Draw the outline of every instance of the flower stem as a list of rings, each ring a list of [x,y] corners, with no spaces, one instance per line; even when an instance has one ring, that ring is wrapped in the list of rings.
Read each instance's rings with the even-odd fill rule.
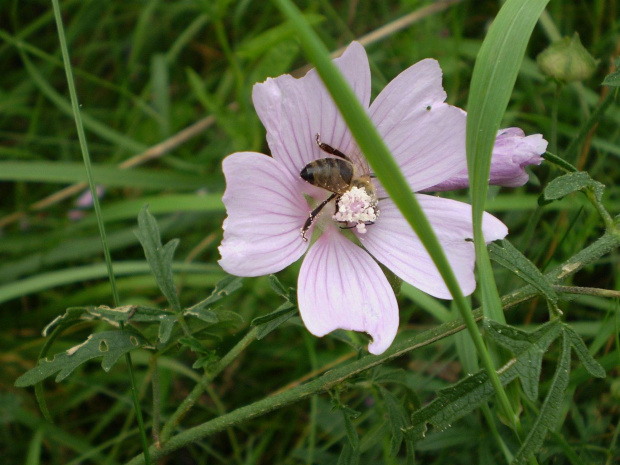
[[[205,390],[207,385],[225,368],[251,343],[255,340],[258,332],[258,327],[254,327],[212,368],[206,371],[198,383],[177,409],[170,417],[162,429],[160,441],[163,445],[171,436],[175,428],[192,407]]]
[[[79,106],[64,29],[60,8],[59,0],[52,0],[54,15],[58,31],[59,40],[70,96],[78,137],[89,184],[95,212],[99,228],[106,265],[115,307],[120,307],[120,301],[115,279],[111,257],[97,191],[93,176],[90,157]],[[129,375],[133,400],[146,464],[150,465],[148,442],[135,381],[134,371],[130,353],[125,355]],[[124,325],[120,323],[121,331]]]

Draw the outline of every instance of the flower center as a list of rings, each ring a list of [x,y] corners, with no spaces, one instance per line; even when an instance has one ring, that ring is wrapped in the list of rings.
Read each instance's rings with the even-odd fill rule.
[[[376,197],[369,195],[365,188],[361,187],[353,187],[340,196],[337,203],[337,210],[333,217],[335,221],[346,223],[348,224],[353,223],[359,233],[366,233],[366,225],[371,224],[375,222],[379,213],[377,206],[378,203]]]

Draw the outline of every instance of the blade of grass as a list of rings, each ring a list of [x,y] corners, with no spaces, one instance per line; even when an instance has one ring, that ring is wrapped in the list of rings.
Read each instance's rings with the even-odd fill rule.
[[[99,225],[103,250],[114,303],[116,307],[120,306],[120,301],[114,275],[111,256],[107,242],[105,229],[101,215],[101,210],[94,180],[89,152],[79,107],[77,94],[71,68],[71,63],[63,26],[59,0],[52,0],[54,15],[58,32],[59,41],[65,67],[67,82],[69,89],[73,116],[75,120],[79,140],[94,206]],[[136,416],[138,423],[143,451],[146,465],[150,465],[150,459],[147,438],[138,395],[130,352],[125,355],[128,369]],[[122,322],[119,329],[123,329]]]
[[[467,134],[467,153],[472,202],[472,212],[477,266],[480,280],[483,307],[486,317],[499,322],[505,322],[486,247],[482,233],[482,221],[487,193],[492,151],[501,120],[509,101],[531,33],[539,17],[549,0],[508,0],[502,7],[490,28],[478,54],[473,72],[468,103]]]

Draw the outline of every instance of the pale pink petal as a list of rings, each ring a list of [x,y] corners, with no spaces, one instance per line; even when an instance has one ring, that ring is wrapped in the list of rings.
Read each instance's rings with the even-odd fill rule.
[[[310,209],[300,190],[301,179],[293,177],[272,158],[262,154],[250,152],[240,152],[226,157],[222,163],[227,186],[223,198],[228,216],[224,222],[224,237],[219,249],[222,259],[218,262],[226,272],[239,276],[258,276],[280,271],[301,257],[309,245],[301,239],[300,230],[308,215]]]
[[[362,245],[377,259],[403,280],[423,291],[438,298],[448,299],[452,298],[439,272],[417,236],[391,200],[387,199],[379,203],[380,215],[375,224],[368,226],[366,234],[356,234]],[[440,242],[457,278],[462,291],[466,295],[472,294],[476,286],[474,275],[475,252],[473,242],[466,240],[473,237],[470,205],[452,200],[418,194],[416,197],[428,218]],[[483,232],[486,243],[507,236],[507,228],[500,220],[485,212],[483,219]]]
[[[315,140],[315,134],[320,133],[322,141],[345,153],[352,151],[354,147],[351,135],[340,113],[314,68],[302,78],[296,79],[289,75],[283,75],[255,85],[252,96],[255,108],[267,132],[267,140],[273,157],[285,166],[290,173],[297,177],[305,165],[315,159],[328,156],[317,147]],[[365,49],[358,43],[353,41],[340,58],[333,61],[342,72],[364,107],[368,107],[370,96],[370,72]]]
[[[516,187],[524,185],[530,177],[524,168],[529,165],[539,165],[542,161],[541,155],[546,151],[547,143],[540,134],[531,135],[526,137],[523,131],[519,128],[515,127],[499,130],[493,150],[491,162],[489,184],[510,187]],[[434,192],[459,189],[469,187],[468,168],[440,184],[424,189],[428,192]]]
[[[399,321],[398,307],[394,293],[379,265],[362,249],[346,238],[336,228],[330,227],[310,249],[302,264],[298,281],[298,305],[304,323],[311,333],[320,337],[336,329],[342,329],[366,332],[372,337],[373,341],[368,348],[370,353],[381,354],[390,346],[397,332]]]
[[[372,119],[414,191],[418,191],[442,182],[466,168],[465,140],[466,114],[463,110],[444,103],[446,95],[442,87],[442,72],[437,61],[430,59],[421,61],[404,71],[388,84],[371,105],[370,114]]]

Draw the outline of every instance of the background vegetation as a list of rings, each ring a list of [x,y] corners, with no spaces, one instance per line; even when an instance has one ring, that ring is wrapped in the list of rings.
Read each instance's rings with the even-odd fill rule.
[[[122,304],[167,308],[134,231],[138,214],[146,203],[157,219],[164,243],[180,237],[174,264],[176,284],[184,308],[206,299],[225,275],[216,264],[224,211],[221,199],[224,183],[220,168],[223,157],[237,150],[268,153],[263,130],[249,98],[253,83],[288,72],[301,77],[307,66],[293,28],[270,2],[197,0],[93,1],[66,0],[60,3],[96,181],[105,188],[102,209]],[[32,388],[14,388],[15,379],[34,367],[45,342],[40,331],[68,307],[113,305],[96,221],[90,208],[78,209],[74,202],[86,189],[84,172],[51,3],[46,1],[0,2],[0,364],[0,441],[4,463],[124,463],[141,452],[126,363],[121,360],[106,374],[97,363],[84,364],[59,384],[48,379],[42,387],[53,425],[42,418]],[[343,452],[359,438],[360,463],[404,463],[411,457],[404,446],[394,455],[395,419],[404,411],[408,416],[477,366],[462,336],[454,334],[351,378],[330,390],[227,429],[168,455],[161,463],[311,464],[344,463]],[[576,149],[566,150],[612,88],[600,86],[620,49],[618,2],[552,0],[532,36],[502,127],[515,125],[553,141],[549,149],[606,186],[602,202],[613,217],[620,212],[620,110],[613,103]],[[331,51],[363,39],[373,68],[373,97],[398,73],[422,58],[434,57],[441,63],[449,103],[466,108],[473,64],[488,27],[501,5],[499,1],[332,1],[296,2]],[[590,295],[559,294],[564,319],[582,337],[608,374],[605,379],[593,379],[575,359],[560,414],[538,457],[539,463],[618,463],[620,422],[618,298]],[[297,385],[365,355],[343,332],[321,339],[310,336],[296,316],[247,348],[222,370],[178,427],[178,432]],[[165,422],[194,387],[202,371],[230,351],[250,330],[250,322],[277,309],[284,302],[265,277],[243,280],[241,288],[213,306],[217,321],[194,328],[202,347],[174,341],[157,358],[158,371],[146,350],[131,351],[147,430],[159,415]],[[486,208],[509,225],[511,243],[545,273],[601,237],[605,226],[585,196],[577,193],[542,207],[537,203],[544,186],[564,172],[546,162],[532,170],[530,183],[519,189],[491,188]],[[415,447],[418,463],[507,463],[496,437],[505,438],[507,449],[517,450],[500,418],[493,422],[500,432],[493,431],[482,410],[477,410],[442,431],[432,428]],[[575,32],[599,63],[592,79],[560,88],[541,74],[534,59],[552,41]],[[399,297],[402,341],[458,316],[448,302],[434,301],[405,284]],[[612,251],[561,284],[620,290],[617,252]],[[531,332],[549,318],[546,300],[534,297],[505,313],[509,323]],[[51,355],[82,343],[89,333],[111,329],[103,320],[74,325],[53,342]],[[554,343],[543,360],[540,400],[549,392],[562,349]],[[496,279],[501,296],[525,284],[507,270],[497,266]],[[523,424],[531,426],[540,407],[521,395]],[[284,287],[295,286],[298,264],[277,275]],[[154,410],[150,381],[156,376],[162,404]],[[410,18],[404,27],[396,20]]]

